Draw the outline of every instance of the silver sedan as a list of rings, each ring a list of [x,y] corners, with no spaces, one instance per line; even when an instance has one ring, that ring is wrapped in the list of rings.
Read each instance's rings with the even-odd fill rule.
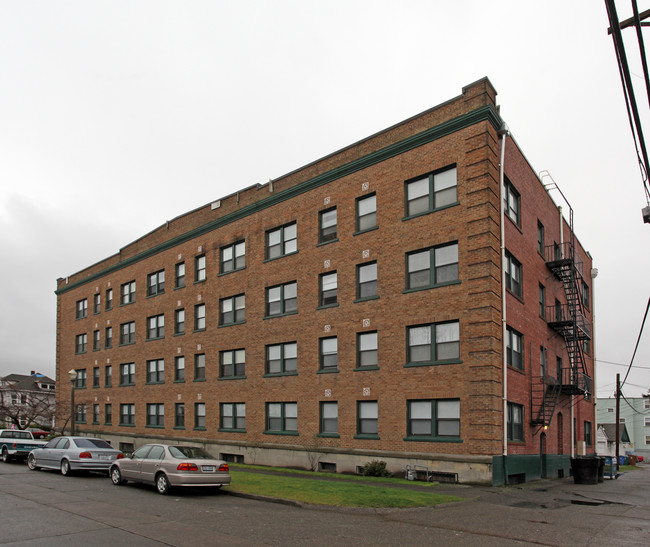
[[[98,438],[62,436],[53,439],[44,446],[33,450],[28,454],[27,465],[31,470],[46,469],[57,469],[66,476],[77,470],[108,472],[110,465],[118,459],[123,457],[122,452],[114,448],[104,440]]]
[[[110,468],[110,477],[114,485],[119,485],[128,481],[142,482],[155,485],[157,490],[161,494],[165,494],[173,487],[208,487],[219,488],[230,483],[229,465],[224,461],[216,459],[200,447],[179,445],[148,444],[141,447],[130,455],[113,462]]]

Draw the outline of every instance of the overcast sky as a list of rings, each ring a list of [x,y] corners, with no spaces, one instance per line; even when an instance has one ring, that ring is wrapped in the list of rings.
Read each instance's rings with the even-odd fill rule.
[[[0,1],[0,324],[0,375],[36,370],[55,375],[56,281],[110,255],[167,220],[244,187],[265,182],[460,94],[462,87],[486,75],[497,89],[501,114],[536,172],[548,170],[574,208],[576,233],[600,272],[595,283],[598,396],[612,396],[617,372],[626,374],[650,292],[650,225],[643,225],[640,210],[646,205],[603,1],[444,0],[357,1],[353,0],[143,1]],[[650,387],[650,324],[623,392],[637,397]],[[633,29],[624,31],[643,113],[648,113]],[[629,3],[617,0],[620,20],[631,16]]]

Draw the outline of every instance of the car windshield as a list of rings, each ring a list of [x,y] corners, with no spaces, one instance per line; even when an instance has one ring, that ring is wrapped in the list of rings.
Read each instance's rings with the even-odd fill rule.
[[[213,456],[201,448],[200,447],[184,446],[170,446],[169,449],[170,454],[175,458],[182,459],[190,458],[195,459],[214,459]]]
[[[99,439],[83,439],[77,438],[74,443],[80,448],[94,448],[111,449],[112,447],[110,444],[103,440]]]
[[[16,431],[14,437],[14,438],[23,439],[32,439],[32,437],[30,433],[28,432],[20,431]]]

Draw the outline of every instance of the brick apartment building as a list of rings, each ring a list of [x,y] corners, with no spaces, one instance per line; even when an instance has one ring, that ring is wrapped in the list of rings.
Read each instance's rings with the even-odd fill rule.
[[[205,444],[212,453],[247,463],[308,467],[316,455],[321,469],[353,472],[371,459],[385,460],[392,471],[415,465],[426,466],[437,478],[498,484],[569,474],[571,454],[594,451],[593,359],[591,350],[592,262],[514,140],[503,128],[492,84],[485,78],[464,88],[461,95],[266,184],[249,187],[173,219],[100,262],[57,282],[57,381],[69,384],[68,370],[76,369],[77,429],[107,438],[127,449],[157,439]],[[59,389],[59,404],[69,405],[70,390]]]

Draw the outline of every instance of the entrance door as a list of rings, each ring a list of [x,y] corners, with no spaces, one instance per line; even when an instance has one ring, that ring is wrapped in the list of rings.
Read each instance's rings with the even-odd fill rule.
[[[547,478],[546,459],[546,433],[542,432],[540,436],[540,478]]]

